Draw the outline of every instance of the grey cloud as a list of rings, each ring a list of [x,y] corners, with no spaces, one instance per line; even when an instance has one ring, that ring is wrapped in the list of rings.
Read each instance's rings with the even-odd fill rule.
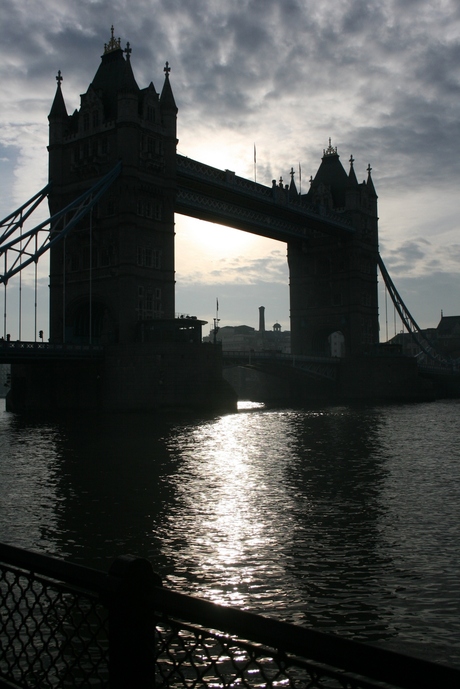
[[[240,284],[247,284],[266,283],[287,285],[287,267],[285,254],[274,250],[270,255],[259,258],[244,256],[228,259],[223,258],[214,262],[216,267],[203,273],[199,268],[178,280],[193,284],[198,283],[207,284],[224,283],[232,280]]]
[[[430,253],[431,249],[431,245],[429,241],[423,238],[419,238],[416,240],[406,241],[397,246],[390,249],[383,249],[384,260],[387,267],[392,272],[396,274],[402,269],[406,270],[408,265],[412,267],[425,259]]]
[[[63,91],[69,111],[73,109],[95,73],[113,21],[116,35],[131,43],[133,68],[141,88],[152,80],[159,91],[162,85],[164,61],[172,65],[171,81],[179,110],[180,146],[190,140],[194,131],[204,131],[217,146],[232,132],[248,139],[248,151],[256,141],[258,148],[258,180],[266,184],[302,163],[303,190],[319,165],[322,151],[331,135],[346,168],[348,156],[353,152],[358,178],[365,179],[367,163],[372,163],[374,180],[380,199],[392,194],[401,198],[409,191],[437,184],[450,191],[456,203],[460,163],[456,147],[460,133],[458,113],[460,41],[459,37],[460,5],[453,0],[434,3],[429,0],[352,0],[315,2],[302,0],[242,0],[226,3],[216,0],[136,0],[135,9],[126,0],[64,3],[42,0],[39,11],[24,0],[3,0],[4,29],[1,73],[3,93],[0,142],[24,147],[20,126],[6,131],[6,122],[17,124],[32,122],[43,134],[43,160],[46,167],[47,114],[54,95],[56,70],[61,69],[64,76]],[[402,277],[416,270],[426,273],[440,265],[458,265],[458,250],[428,246],[418,239],[387,247],[388,265]],[[280,286],[282,269],[275,260],[266,263],[255,261],[216,265],[216,279],[225,280],[224,271],[246,271],[247,279],[258,280],[268,273]],[[32,175],[21,187],[31,186],[29,197],[38,176]],[[222,167],[235,167],[235,161],[222,160]],[[279,265],[286,266],[281,251]]]

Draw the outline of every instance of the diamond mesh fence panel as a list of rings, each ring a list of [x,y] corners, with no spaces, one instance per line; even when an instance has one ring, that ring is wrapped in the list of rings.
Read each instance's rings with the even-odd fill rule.
[[[379,682],[373,682],[317,663],[279,652],[272,648],[248,642],[211,630],[168,619],[158,619],[156,627],[156,687],[180,689],[180,687],[243,688],[289,687],[295,689],[364,689],[390,686]]]
[[[20,687],[108,687],[108,645],[107,612],[99,602],[97,595],[13,568],[0,565],[0,597],[2,601],[0,623],[0,676]]]
[[[376,689],[402,687],[406,689],[457,689],[460,685],[460,670],[301,628],[246,612],[220,606],[163,588],[147,560],[121,555],[114,562],[107,576],[103,573],[3,545],[0,549],[0,626],[0,685],[28,689],[35,687],[46,689],[77,687],[109,688],[114,689],[126,689],[155,686],[164,689],[207,687],[212,689],[285,687],[295,689]]]

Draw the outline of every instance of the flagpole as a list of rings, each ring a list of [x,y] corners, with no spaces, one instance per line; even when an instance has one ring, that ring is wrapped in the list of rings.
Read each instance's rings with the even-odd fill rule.
[[[299,195],[301,195],[301,165],[299,161]]]
[[[256,146],[254,142],[254,181],[256,184]]]
[[[214,344],[218,343],[217,342],[217,335],[219,328],[218,324],[220,319],[218,317],[219,306],[218,302],[218,298],[216,298],[216,316],[214,319],[214,328],[213,332],[214,338]]]

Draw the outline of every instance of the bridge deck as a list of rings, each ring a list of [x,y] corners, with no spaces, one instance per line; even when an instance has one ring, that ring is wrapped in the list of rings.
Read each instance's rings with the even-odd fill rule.
[[[283,371],[286,372],[286,368],[294,369],[307,375],[313,377],[331,380],[337,380],[337,371],[342,359],[335,357],[296,355],[273,351],[226,351],[222,353],[224,366],[240,366],[257,368],[262,371],[270,372],[276,375],[283,375]]]
[[[12,341],[2,340],[0,343],[0,363],[17,363],[38,360],[85,360],[98,358],[102,358],[104,354],[104,348],[98,345],[54,344],[38,342],[20,341]]]

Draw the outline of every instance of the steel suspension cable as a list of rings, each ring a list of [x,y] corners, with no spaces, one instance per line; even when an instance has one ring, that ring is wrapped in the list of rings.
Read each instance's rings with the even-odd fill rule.
[[[440,355],[436,350],[426,335],[420,328],[404,303],[391,278],[386,268],[380,255],[378,255],[378,265],[382,276],[394,305],[395,310],[399,315],[404,326],[413,339],[424,354],[431,359],[445,366],[451,366],[453,362],[448,360]]]

